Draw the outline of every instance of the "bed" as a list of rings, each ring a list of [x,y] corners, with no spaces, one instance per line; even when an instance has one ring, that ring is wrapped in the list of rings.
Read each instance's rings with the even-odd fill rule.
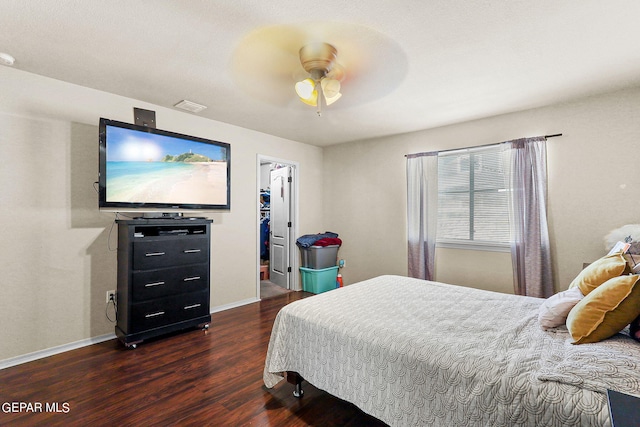
[[[404,277],[387,275],[378,277],[291,303],[282,309],[274,322],[263,375],[265,385],[271,389],[289,373],[295,373],[318,388],[354,404],[364,411],[392,426],[428,425],[443,426],[481,425],[489,426],[610,426],[606,395],[607,389],[640,396],[640,344],[623,333],[598,343],[574,345],[565,326],[543,331],[538,322],[538,309],[544,299],[510,295]]]

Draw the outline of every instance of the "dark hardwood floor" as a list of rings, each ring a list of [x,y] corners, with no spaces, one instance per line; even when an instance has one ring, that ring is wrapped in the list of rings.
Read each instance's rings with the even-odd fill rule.
[[[209,331],[193,330],[142,343],[136,350],[127,349],[115,339],[13,367],[0,371],[0,425],[63,425],[67,426],[108,425],[282,426],[382,426],[386,424],[365,414],[352,405],[304,383],[305,396],[299,400],[292,396],[293,386],[283,381],[272,389],[267,389],[262,382],[262,373],[272,324],[279,309],[290,302],[311,295],[303,292],[293,292],[214,314]],[[21,402],[32,405],[18,412]]]

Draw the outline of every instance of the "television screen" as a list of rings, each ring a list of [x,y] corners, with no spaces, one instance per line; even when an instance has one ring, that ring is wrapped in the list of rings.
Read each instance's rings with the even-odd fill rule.
[[[125,210],[148,210],[152,211],[189,209],[202,210],[230,209],[230,145],[222,142],[141,126],[101,118],[99,126],[99,205],[100,209]]]

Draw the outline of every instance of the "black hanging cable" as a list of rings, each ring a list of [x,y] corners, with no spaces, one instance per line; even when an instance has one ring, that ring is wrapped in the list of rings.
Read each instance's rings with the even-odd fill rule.
[[[116,323],[117,321],[117,310],[118,312],[117,307],[115,299],[112,298],[106,305],[105,310],[105,315],[108,320],[112,323]],[[113,304],[115,316],[115,319],[111,319],[109,315],[109,306]]]

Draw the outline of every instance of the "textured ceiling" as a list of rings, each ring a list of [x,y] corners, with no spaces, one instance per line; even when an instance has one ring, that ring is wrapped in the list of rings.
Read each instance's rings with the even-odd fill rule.
[[[319,146],[386,135],[403,133],[566,101],[575,98],[640,85],[640,2],[636,0],[529,0],[525,1],[415,0],[326,1],[286,0],[188,0],[116,0],[104,1],[0,0],[0,50],[16,57],[14,68],[171,108],[182,98],[209,106],[200,116]],[[342,98],[317,116],[314,109],[298,101],[292,87],[303,72],[296,51],[309,41],[327,41],[337,46],[339,63],[346,69]]]

